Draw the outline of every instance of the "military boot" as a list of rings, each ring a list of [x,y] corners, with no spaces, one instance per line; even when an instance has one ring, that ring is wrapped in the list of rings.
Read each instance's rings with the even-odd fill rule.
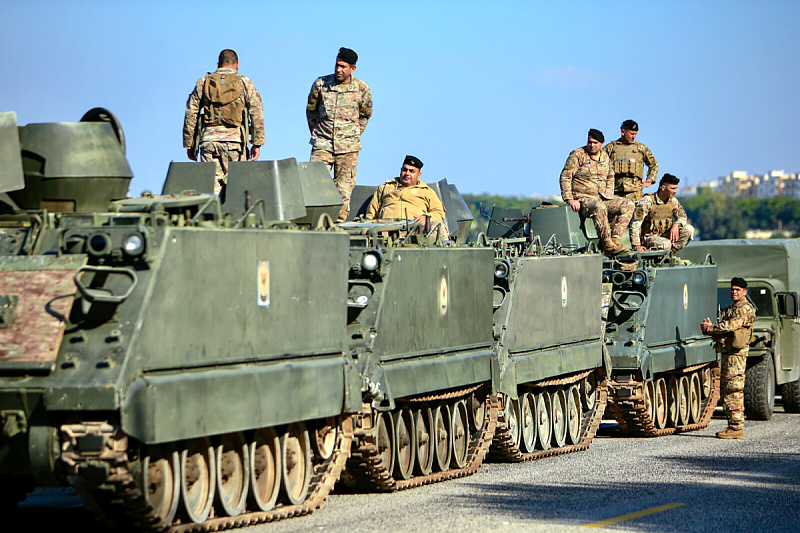
[[[630,250],[624,246],[615,238],[612,238],[604,243],[603,250],[606,256],[610,256],[625,252]]]
[[[716,432],[716,436],[721,439],[744,439],[744,433],[743,429],[736,430],[729,427],[724,430],[717,433]]]

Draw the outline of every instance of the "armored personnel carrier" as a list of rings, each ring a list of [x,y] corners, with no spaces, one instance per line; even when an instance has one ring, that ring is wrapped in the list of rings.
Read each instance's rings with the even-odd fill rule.
[[[800,245],[797,239],[761,239],[755,240],[725,240],[696,242],[680,251],[680,256],[697,262],[708,257],[716,263],[719,268],[717,290],[719,308],[723,309],[732,304],[729,291],[731,277],[742,277],[748,281],[748,297],[756,306],[756,320],[748,356],[744,395],[745,413],[748,418],[758,420],[769,420],[773,414],[776,389],[780,392],[785,412],[800,412],[800,334],[798,288],[800,284]]]
[[[486,238],[495,249],[493,334],[497,359],[496,380],[501,410],[492,453],[492,459],[521,461],[587,449],[596,433],[606,406],[608,361],[604,354],[601,335],[602,305],[602,256],[586,247],[582,250],[554,239],[543,224],[541,229],[532,222],[533,213],[524,217],[518,211],[494,209]],[[562,212],[556,208],[545,213],[551,215]]]
[[[324,194],[305,205],[301,188],[326,172],[291,161],[232,164],[225,201],[203,192],[213,187],[213,164],[172,168],[165,196],[125,199],[132,173],[125,158],[122,132],[112,115],[103,110],[90,112],[81,123],[31,124],[18,129],[14,113],[0,114],[0,188],[0,488],[3,501],[20,500],[34,486],[73,485],[101,520],[143,530],[222,528],[308,513],[320,505],[344,466],[353,436],[352,414],[361,411],[361,378],[346,346],[349,235],[334,229],[329,215],[342,203],[327,176],[311,188],[329,192],[333,204],[325,206]],[[186,187],[187,169],[197,173]]]

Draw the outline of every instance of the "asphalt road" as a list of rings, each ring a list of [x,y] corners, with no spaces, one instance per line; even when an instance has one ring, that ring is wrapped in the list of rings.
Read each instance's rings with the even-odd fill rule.
[[[471,531],[515,532],[520,531],[587,531],[589,526],[618,531],[675,531],[679,532],[800,531],[800,415],[785,414],[778,405],[771,422],[746,421],[746,440],[716,440],[714,433],[726,427],[719,408],[708,429],[688,434],[651,439],[621,437],[615,424],[604,422],[588,451],[521,464],[485,463],[475,476],[391,494],[333,494],[314,515],[238,530],[244,533],[278,532]],[[47,492],[37,491],[20,507],[21,516],[43,526],[90,520],[78,500],[63,491]],[[86,532],[100,530],[92,526],[82,528]]]

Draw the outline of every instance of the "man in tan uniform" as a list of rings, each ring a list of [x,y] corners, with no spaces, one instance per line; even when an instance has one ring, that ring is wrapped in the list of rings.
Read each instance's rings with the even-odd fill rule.
[[[570,154],[561,173],[560,184],[562,198],[573,210],[580,213],[582,217],[592,219],[599,237],[601,246],[604,252],[609,255],[628,251],[617,239],[626,230],[634,211],[633,201],[613,195],[614,174],[610,167],[608,155],[601,150],[605,136],[598,130],[590,128],[586,146],[573,150]],[[609,221],[611,217],[614,221],[612,227]]]
[[[229,161],[258,160],[265,136],[262,100],[251,80],[247,77],[238,75],[239,61],[235,51],[227,49],[220,52],[217,70],[198,80],[186,104],[183,132],[183,144],[189,158],[195,162],[199,151],[202,162],[216,162],[214,193],[219,194],[228,172]],[[252,148],[248,151],[247,146],[252,139]]]
[[[688,219],[684,210],[675,196],[680,179],[668,173],[662,176],[657,193],[646,193],[636,206],[630,228],[632,245],[636,251],[643,251],[649,248],[653,249],[670,250],[674,253],[684,247],[693,236],[694,228],[688,224]]]
[[[720,321],[714,325],[708,317],[701,324],[702,332],[711,336],[716,343],[715,347],[721,355],[721,382],[720,387],[725,415],[728,419],[728,428],[715,434],[720,439],[744,439],[744,392],[746,364],[753,325],[755,321],[755,309],[747,300],[747,283],[743,278],[735,277],[731,280],[730,294],[733,304],[722,312]]]
[[[440,222],[446,231],[445,216],[445,209],[437,194],[426,184],[420,180],[423,163],[416,157],[407,155],[401,168],[400,176],[388,181],[379,187],[373,196],[366,213],[366,219],[384,218],[391,219],[412,219],[423,224],[427,223],[429,218],[431,223]]]
[[[352,49],[340,48],[336,60],[334,74],[317,78],[313,84],[308,97],[306,112],[308,126],[311,134],[310,143],[312,147],[310,162],[324,162],[330,172],[332,169],[334,182],[343,200],[343,204],[336,222],[344,222],[348,215],[352,191],[356,184],[357,164],[361,144],[360,139],[372,114],[372,97],[368,85],[354,76],[358,56]]]
[[[617,196],[628,198],[634,201],[641,200],[643,193],[643,189],[655,183],[658,175],[658,164],[652,153],[647,146],[635,140],[639,129],[638,125],[635,121],[628,119],[621,124],[621,138],[606,145],[603,149],[608,155],[615,175],[615,184],[614,189]],[[644,165],[648,166],[647,179],[644,182]]]

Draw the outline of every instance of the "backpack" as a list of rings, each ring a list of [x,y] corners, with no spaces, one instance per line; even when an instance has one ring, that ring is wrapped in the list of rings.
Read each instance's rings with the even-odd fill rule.
[[[216,72],[209,74],[205,79],[203,97],[204,125],[223,125],[229,127],[237,127],[242,124],[244,104],[241,97],[242,87],[239,76],[235,73],[225,73]]]

